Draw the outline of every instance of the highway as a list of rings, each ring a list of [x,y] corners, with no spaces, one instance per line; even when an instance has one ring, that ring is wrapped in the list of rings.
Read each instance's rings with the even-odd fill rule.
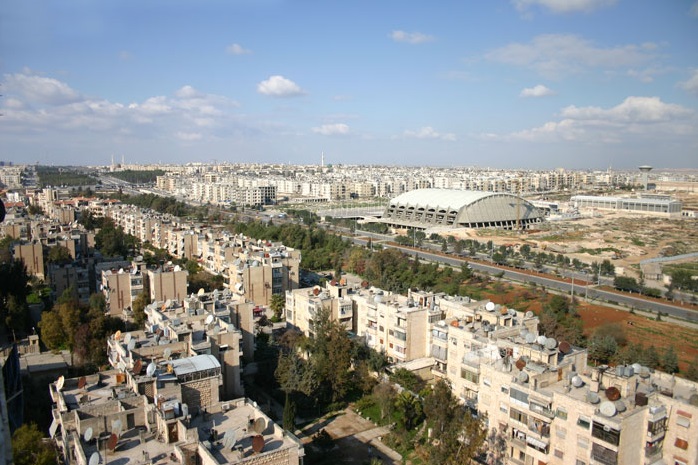
[[[530,274],[535,272],[522,272],[512,269],[454,257],[445,256],[420,249],[416,250],[412,248],[382,243],[383,247],[395,248],[413,256],[417,254],[422,259],[459,267],[466,261],[474,271],[486,272],[491,275],[503,273],[503,279],[525,283],[533,283],[571,295],[573,285],[575,295],[579,298],[585,298],[591,301],[614,303],[636,309],[655,313],[659,311],[675,318],[698,324],[698,312],[681,306],[658,302],[643,298],[635,297],[631,295],[604,290],[585,282],[575,284],[551,278],[544,274]],[[354,242],[361,245],[367,245],[367,239],[361,238],[354,238]]]

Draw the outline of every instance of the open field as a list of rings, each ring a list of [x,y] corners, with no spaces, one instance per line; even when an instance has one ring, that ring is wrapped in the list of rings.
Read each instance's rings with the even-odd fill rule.
[[[685,371],[690,363],[694,361],[698,355],[698,328],[678,324],[666,321],[656,321],[654,317],[589,303],[579,300],[577,310],[583,321],[584,333],[587,337],[591,336],[597,328],[608,324],[620,323],[629,342],[640,343],[647,345],[652,344],[659,350],[673,345],[679,357],[680,370]],[[542,310],[542,297],[541,290],[505,283],[500,293],[490,289],[482,293],[482,297],[489,298],[494,302],[520,310],[530,310],[537,314]]]

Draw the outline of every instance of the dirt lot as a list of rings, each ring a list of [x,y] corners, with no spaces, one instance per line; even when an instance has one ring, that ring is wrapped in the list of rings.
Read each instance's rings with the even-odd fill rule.
[[[653,344],[656,348],[661,349],[674,345],[680,360],[680,369],[684,370],[698,357],[698,330],[694,327],[681,325],[667,321],[656,321],[653,316],[647,316],[641,313],[631,313],[627,311],[580,301],[578,311],[583,321],[585,335],[591,336],[598,327],[615,323],[621,323],[628,341],[646,345]],[[497,303],[521,310],[530,310],[537,314],[541,309],[540,291],[513,285],[508,285],[504,293],[488,293],[487,298]]]

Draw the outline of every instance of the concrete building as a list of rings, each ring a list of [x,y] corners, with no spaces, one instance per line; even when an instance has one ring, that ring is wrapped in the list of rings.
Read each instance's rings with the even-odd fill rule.
[[[34,275],[43,280],[45,277],[45,270],[43,252],[43,247],[41,243],[36,241],[25,243],[17,243],[12,246],[13,259],[23,261],[29,274]]]
[[[672,217],[681,217],[682,211],[682,203],[668,196],[644,194],[638,197],[617,197],[595,196],[580,195],[572,196],[570,200],[574,207],[581,210],[589,209],[619,211],[623,212],[657,216]]]
[[[72,294],[80,303],[87,304],[91,293],[90,278],[89,267],[78,262],[74,262],[67,264],[60,264],[52,263],[47,266],[47,278],[53,294],[54,298],[61,296],[67,289],[72,289]]]
[[[143,265],[134,263],[127,267],[115,267],[101,271],[101,288],[106,301],[108,312],[113,315],[121,315],[124,311],[132,309],[133,302],[142,292],[149,292],[149,289],[144,287],[144,272]]]
[[[314,322],[320,312],[324,311],[331,320],[339,322],[347,331],[356,331],[354,320],[353,301],[348,295],[351,290],[345,282],[341,283],[333,280],[327,284],[324,290],[319,287],[307,288],[286,291],[285,317],[288,325],[308,335],[314,335]]]
[[[190,406],[185,401],[196,403],[196,395],[215,397],[219,367],[215,359],[207,355],[174,361],[166,367],[148,368],[146,373],[112,370],[84,377],[69,379],[60,378],[49,386],[54,406],[50,435],[56,441],[64,463],[83,465],[94,463],[179,463],[185,465],[219,465],[243,463],[253,465],[299,465],[305,453],[300,441],[291,433],[276,425],[253,403],[244,398],[213,404],[205,409]]]
[[[188,272],[175,265],[163,269],[147,270],[148,280],[149,278],[150,297],[151,301],[164,301],[171,300],[182,301],[187,295],[187,282]]]

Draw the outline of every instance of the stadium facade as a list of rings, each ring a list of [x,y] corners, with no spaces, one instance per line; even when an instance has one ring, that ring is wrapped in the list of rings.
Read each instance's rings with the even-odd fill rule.
[[[447,227],[517,229],[524,229],[543,220],[545,214],[530,202],[518,196],[509,193],[427,188],[413,190],[391,199],[385,210],[381,221],[393,226],[425,229],[438,226]]]

